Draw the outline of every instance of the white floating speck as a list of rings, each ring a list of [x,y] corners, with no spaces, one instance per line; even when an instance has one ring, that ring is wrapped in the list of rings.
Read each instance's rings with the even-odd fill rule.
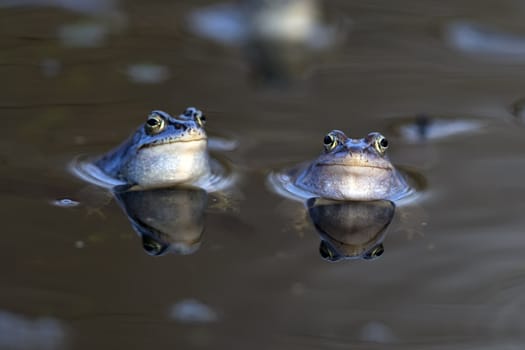
[[[170,317],[173,319],[182,323],[209,323],[217,321],[218,317],[215,311],[208,306],[194,299],[185,299],[173,305],[170,311]]]
[[[65,198],[63,199],[58,199],[54,201],[51,202],[51,204],[59,207],[75,207],[79,205],[80,203],[80,202],[72,200],[72,199]]]
[[[160,65],[154,64],[134,64],[129,66],[128,65],[126,72],[130,80],[137,83],[150,84],[154,84],[163,82],[169,78],[170,74],[168,67]]]

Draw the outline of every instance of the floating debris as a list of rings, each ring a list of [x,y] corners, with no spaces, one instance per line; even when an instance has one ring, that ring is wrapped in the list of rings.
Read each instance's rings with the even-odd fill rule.
[[[173,319],[182,323],[210,323],[215,322],[219,319],[215,311],[214,311],[208,306],[194,299],[185,299],[173,305],[170,312],[170,317]]]
[[[65,198],[62,199],[58,199],[51,202],[51,204],[60,207],[75,207],[81,204],[79,202],[71,199]]]
[[[441,139],[457,135],[476,132],[483,128],[486,124],[481,120],[472,118],[452,117],[445,117],[433,116],[425,114],[419,114],[412,117],[401,118],[390,127],[394,133],[408,142],[415,143]]]
[[[23,350],[26,349],[59,349],[64,347],[66,339],[66,332],[62,323],[54,318],[48,317],[43,317],[32,319],[27,318],[23,316],[5,311],[0,311],[0,348],[5,349]]]
[[[167,80],[170,76],[170,72],[168,67],[156,64],[135,64],[127,67],[126,73],[131,81],[136,83],[149,84],[154,84],[161,83]]]
[[[447,24],[445,28],[445,39],[449,45],[459,51],[471,54],[478,54],[494,56],[498,58],[525,61],[525,36],[503,31],[477,23],[466,21],[454,21]]]

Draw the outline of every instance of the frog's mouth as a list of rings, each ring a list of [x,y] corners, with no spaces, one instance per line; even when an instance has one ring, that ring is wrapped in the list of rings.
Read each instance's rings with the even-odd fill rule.
[[[194,142],[202,142],[202,141],[206,142],[207,138],[182,139],[169,138],[165,139],[164,139],[153,141],[153,142],[141,145],[138,149],[138,151],[149,148],[166,145],[179,143],[180,144],[186,144]]]
[[[373,169],[377,169],[385,171],[391,171],[391,168],[387,166],[383,166],[378,164],[372,164],[360,162],[346,162],[344,163],[323,163],[317,164],[317,166],[324,167],[332,167],[343,168],[343,171],[346,167],[346,170],[350,171],[353,169],[362,168]]]

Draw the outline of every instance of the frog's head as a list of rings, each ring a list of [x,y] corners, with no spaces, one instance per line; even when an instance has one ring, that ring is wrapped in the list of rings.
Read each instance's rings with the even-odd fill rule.
[[[389,144],[386,138],[379,133],[375,132],[369,133],[365,138],[359,139],[353,139],[348,137],[341,131],[337,130],[333,130],[324,137],[323,141],[325,152],[318,158],[317,165],[331,167],[336,173],[338,168],[343,171],[356,171],[356,168],[363,172],[367,172],[371,174],[392,171],[393,167],[386,155]]]
[[[179,142],[189,142],[206,143],[207,136],[204,129],[205,117],[201,111],[191,107],[182,114],[176,118],[163,111],[157,110],[151,112],[143,126],[137,130],[134,140],[135,145],[138,152],[151,147],[158,147]]]
[[[119,176],[129,183],[139,185],[145,188],[154,187],[161,187],[166,185],[192,182],[210,171],[207,144],[207,136],[204,128],[205,118],[201,111],[194,108],[187,108],[185,112],[176,118],[162,111],[156,110],[150,113],[145,122],[136,132],[130,142],[130,147],[125,150],[125,154],[118,161],[119,169]]]
[[[376,132],[371,133],[361,139],[352,139],[346,136],[342,131],[333,130],[323,138],[324,150],[297,179],[296,184],[320,197],[341,200],[371,200],[389,198],[408,187],[387,157],[386,152],[389,145],[385,137]]]

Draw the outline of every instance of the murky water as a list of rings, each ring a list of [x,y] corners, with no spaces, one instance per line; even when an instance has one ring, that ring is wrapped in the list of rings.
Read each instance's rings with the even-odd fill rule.
[[[0,209],[3,225],[2,282],[0,286],[0,349],[186,348],[315,349],[522,349],[525,339],[525,263],[524,210],[525,129],[512,114],[512,104],[525,96],[525,58],[523,50],[525,3],[518,1],[483,2],[463,0],[445,5],[435,1],[331,1],[326,5],[330,19],[351,24],[344,42],[288,69],[268,71],[275,65],[248,64],[245,48],[216,42],[188,33],[186,20],[192,11],[211,2],[135,1],[48,1],[63,7],[45,7],[45,0],[0,1],[0,108],[3,136],[0,140]],[[152,201],[150,217],[165,215],[165,207],[155,210],[155,203],[175,207],[174,212],[190,214],[191,220],[179,222],[187,229],[190,254],[149,256],[117,201],[69,173],[68,164],[79,155],[98,155],[119,144],[155,108],[177,113],[192,104],[207,112],[210,134],[238,141],[237,149],[225,154],[241,176],[232,197],[197,196],[208,208],[191,216],[193,207],[185,204],[188,198]],[[314,157],[321,151],[324,133],[339,128],[355,138],[376,130],[390,137],[390,159],[422,176],[426,184],[417,203],[397,208],[391,223],[380,238],[385,251],[375,260],[354,259],[330,263],[320,257],[320,238],[303,205],[279,196],[267,187],[267,173]],[[447,120],[460,121],[461,132],[429,131],[423,139],[407,138],[401,123],[422,114],[435,118],[437,127]],[[151,200],[138,197],[130,200],[140,207]]]

